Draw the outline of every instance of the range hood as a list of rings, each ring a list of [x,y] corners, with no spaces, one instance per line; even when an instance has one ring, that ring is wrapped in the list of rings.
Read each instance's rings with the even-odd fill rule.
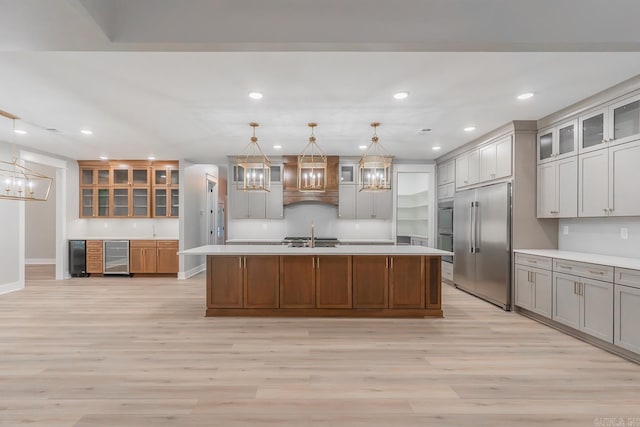
[[[315,192],[299,191],[297,185],[297,156],[283,156],[283,202],[284,206],[290,205],[301,202],[313,202],[337,206],[339,200],[338,196],[339,192],[338,187],[338,170],[339,156],[327,156],[327,183],[325,192]]]

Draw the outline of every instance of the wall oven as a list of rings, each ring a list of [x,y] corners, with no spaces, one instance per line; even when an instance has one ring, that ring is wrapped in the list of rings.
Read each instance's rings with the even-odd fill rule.
[[[446,251],[453,251],[453,201],[446,201],[438,203],[438,227],[437,248]],[[453,256],[443,256],[442,260],[449,263],[453,263]]]

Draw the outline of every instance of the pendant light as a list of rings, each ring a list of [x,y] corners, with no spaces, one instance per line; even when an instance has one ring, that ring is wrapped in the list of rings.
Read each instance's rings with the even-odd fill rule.
[[[237,189],[244,191],[270,191],[270,179],[271,163],[258,144],[258,140],[255,134],[256,128],[260,124],[253,122],[249,124],[253,129],[253,133],[250,142],[236,158],[236,166],[234,172],[234,179],[237,183]]]
[[[317,144],[313,129],[318,125],[312,122],[307,124],[311,129],[311,135],[309,138],[309,142],[298,157],[298,171],[297,178],[298,190],[304,192],[325,192],[327,183],[327,157]]]
[[[17,154],[17,149],[15,139],[15,121],[19,118],[11,114],[0,110],[0,115],[12,120],[13,149],[12,162],[0,161],[0,200],[46,201],[49,194],[52,182],[52,178],[30,169],[18,163]]]
[[[376,131],[380,123],[374,122],[370,124],[374,129],[374,133],[371,142],[363,154],[359,162],[359,191],[387,191],[391,190],[391,177],[392,157],[380,143]]]

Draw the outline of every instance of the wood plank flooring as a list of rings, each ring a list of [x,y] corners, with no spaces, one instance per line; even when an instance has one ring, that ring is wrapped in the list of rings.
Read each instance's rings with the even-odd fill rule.
[[[205,275],[182,281],[170,278],[80,278],[56,282],[45,268],[29,267],[26,290],[0,296],[0,426],[76,427],[97,426],[407,426],[553,426],[640,425],[640,366],[513,313],[507,313],[443,284],[444,319],[204,318]]]

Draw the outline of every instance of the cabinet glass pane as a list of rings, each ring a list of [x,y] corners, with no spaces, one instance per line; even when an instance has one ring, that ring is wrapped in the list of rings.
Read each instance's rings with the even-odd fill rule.
[[[171,216],[174,217],[178,217],[179,215],[179,190],[175,189],[171,189]]]
[[[355,178],[354,174],[355,176],[354,166],[341,166],[340,169],[340,182],[343,183],[353,183]]]
[[[98,213],[97,211],[98,216],[109,216],[109,189],[98,189]]]
[[[93,189],[82,189],[82,216],[88,217],[93,216],[94,207],[93,206]]]
[[[83,169],[82,172],[81,185],[90,185],[94,184],[93,179],[93,175],[94,171],[91,169]]]
[[[133,216],[148,216],[147,208],[148,209],[148,189],[133,189]]]
[[[596,145],[601,144],[604,139],[604,115],[605,114],[601,113],[582,122],[582,147],[587,148]]]
[[[129,172],[128,169],[115,169],[113,172],[113,181],[115,185],[128,185],[129,182],[128,177]]]
[[[167,189],[155,189],[154,197],[155,203],[154,205],[155,211],[154,215],[157,217],[167,216]]]
[[[271,166],[270,169],[270,182],[281,182],[281,170],[280,166]]]
[[[614,139],[619,139],[638,134],[640,134],[640,101],[636,101],[629,104],[619,107],[614,110]]]
[[[236,182],[243,182],[244,180],[244,168],[240,166],[234,166],[233,169],[233,181]]]
[[[134,169],[132,172],[133,184],[136,185],[143,185],[148,184],[148,173],[147,169]]]
[[[155,170],[155,184],[167,184],[167,170],[165,169],[157,169],[159,170]]]
[[[102,185],[108,185],[109,183],[109,170],[98,170],[98,180],[97,184]]]
[[[574,151],[574,131],[575,133],[574,125],[570,125],[559,129],[559,133],[558,137],[559,141],[559,153],[560,155],[568,153]]]
[[[113,216],[128,216],[128,209],[129,197],[128,193],[129,193],[128,189],[114,189],[114,193]]]
[[[175,169],[172,169],[171,172],[171,185],[178,185],[179,183],[179,170]]]
[[[547,159],[551,157],[553,153],[553,140],[552,133],[550,132],[540,136],[539,139],[539,150],[540,160]]]

